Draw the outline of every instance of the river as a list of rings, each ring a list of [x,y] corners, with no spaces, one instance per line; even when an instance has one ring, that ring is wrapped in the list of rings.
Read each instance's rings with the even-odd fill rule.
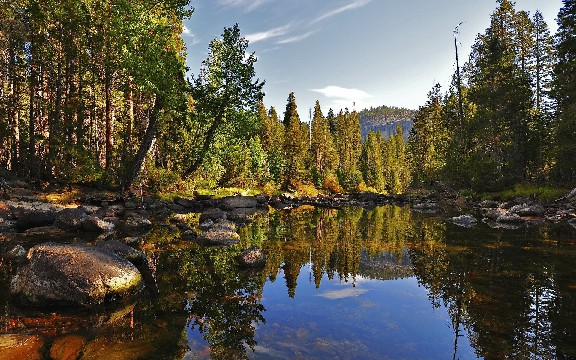
[[[37,310],[23,309],[11,301],[7,292],[11,268],[5,262],[0,268],[1,334],[38,334],[46,344],[80,339],[78,357],[84,359],[484,359],[576,359],[576,229],[567,224],[539,223],[514,229],[492,228],[482,222],[471,228],[461,227],[446,220],[446,216],[416,212],[409,208],[390,205],[367,210],[362,208],[324,209],[305,206],[289,211],[276,211],[260,216],[240,230],[241,243],[231,247],[204,247],[181,239],[178,231],[167,224],[160,224],[141,239],[139,245],[154,265],[158,296],[145,294],[135,302],[89,312],[63,309]],[[234,257],[249,246],[260,246],[268,256],[265,269],[248,271],[239,269]],[[23,242],[39,241],[27,237]]]

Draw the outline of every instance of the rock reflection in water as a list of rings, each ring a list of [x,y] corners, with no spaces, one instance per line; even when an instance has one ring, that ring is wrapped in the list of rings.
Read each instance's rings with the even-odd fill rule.
[[[444,219],[421,213],[413,213],[408,207],[384,206],[368,210],[358,208],[324,209],[304,207],[262,215],[240,230],[241,242],[229,247],[204,247],[182,239],[177,229],[160,225],[143,239],[141,247],[156,265],[157,297],[141,299],[135,306],[104,316],[55,314],[52,325],[46,325],[46,318],[21,314],[5,293],[0,293],[2,334],[32,333],[44,347],[69,340],[81,348],[81,359],[202,359],[331,358],[475,358],[576,358],[576,271],[573,265],[576,258],[576,230],[566,225],[543,224],[518,230],[494,229],[480,223],[473,228],[460,227]],[[238,253],[256,245],[266,252],[267,262],[262,270],[242,270],[236,260]],[[0,285],[5,289],[10,280],[10,265],[4,262],[0,266]]]

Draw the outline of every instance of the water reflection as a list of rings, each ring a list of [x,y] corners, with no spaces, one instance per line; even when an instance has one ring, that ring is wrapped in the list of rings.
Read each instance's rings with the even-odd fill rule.
[[[576,230],[568,226],[547,224],[516,230],[492,229],[482,224],[470,229],[462,228],[427,214],[413,213],[408,207],[384,206],[373,209],[347,208],[339,210],[304,207],[259,217],[240,230],[242,242],[230,248],[203,247],[181,239],[177,230],[168,226],[159,226],[143,240],[141,247],[156,266],[157,297],[142,300],[112,324],[82,333],[87,342],[85,354],[106,344],[116,354],[138,355],[142,358],[191,359],[348,358],[459,358],[566,359],[576,357]],[[244,271],[238,267],[235,258],[241,251],[255,245],[264,248],[268,261],[261,271]],[[15,317],[24,322],[13,310],[6,292],[0,292],[2,334],[23,331],[42,334],[42,330],[29,325],[16,329],[8,327]],[[9,264],[1,263],[0,286],[7,288],[9,281]],[[60,334],[75,333],[75,328],[61,329]]]

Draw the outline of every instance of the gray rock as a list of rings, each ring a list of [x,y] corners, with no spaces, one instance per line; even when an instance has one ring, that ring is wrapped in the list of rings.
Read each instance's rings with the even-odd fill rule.
[[[20,211],[17,219],[16,226],[19,230],[23,231],[32,228],[52,225],[54,223],[56,216],[54,211],[46,210],[40,210],[33,209],[29,210],[22,210]]]
[[[496,222],[501,223],[506,223],[519,224],[524,222],[524,221],[518,214],[514,213],[502,213],[496,220]]]
[[[414,204],[413,209],[420,210],[434,210],[437,208],[437,204],[433,202],[427,202],[423,203]]]
[[[126,260],[110,252],[96,247],[85,245],[66,245],[51,243],[47,243],[32,247],[28,253],[29,263],[20,268],[12,279],[10,289],[12,295],[24,304],[43,307],[64,306],[73,306],[88,307],[131,296],[139,292],[143,287],[142,276],[135,266]]]
[[[54,225],[59,228],[66,231],[77,231],[82,229],[82,222],[87,216],[86,212],[81,208],[69,208],[61,211],[56,214]]]
[[[510,209],[510,212],[518,214],[520,216],[541,216],[545,214],[546,213],[546,209],[542,205],[538,204],[531,205],[523,204],[522,205],[518,205],[514,206]]]
[[[482,208],[488,209],[488,208],[492,209],[493,208],[498,208],[500,204],[499,202],[492,200],[484,200],[479,203],[479,207]]]
[[[477,224],[477,220],[474,216],[470,215],[462,215],[455,217],[451,218],[452,223],[453,222],[457,225],[465,227],[471,227]]]
[[[258,206],[258,200],[253,196],[229,196],[221,199],[221,203],[220,207],[221,209],[229,211],[240,208],[254,208]]]
[[[267,205],[270,198],[267,194],[259,194],[254,197],[258,203],[258,204],[263,205]]]
[[[93,216],[87,216],[82,222],[82,230],[89,232],[101,233],[112,232],[114,229],[114,225],[98,218]]]
[[[237,258],[239,265],[244,268],[262,268],[266,263],[266,258],[264,253],[261,248],[255,247],[251,247],[240,254]]]
[[[128,232],[133,233],[143,233],[149,231],[152,227],[152,223],[150,220],[138,215],[134,215],[136,216],[129,217],[124,220],[121,225],[122,229]]]
[[[484,208],[480,210],[484,218],[495,221],[500,216],[506,213],[507,212],[503,210],[498,208]]]
[[[237,208],[233,210],[228,212],[226,218],[237,223],[242,224],[246,224],[252,221],[254,215],[258,212],[258,208]]]
[[[199,219],[199,223],[203,223],[207,220],[209,219],[213,221],[220,219],[226,219],[226,212],[220,209],[216,208],[212,208],[205,211],[201,214]]]
[[[237,230],[237,226],[234,222],[224,219],[220,219],[215,222],[211,228],[211,229],[218,230],[231,231],[236,232]]]
[[[489,226],[489,227],[497,229],[516,230],[520,228],[522,226],[516,223],[504,223],[498,222],[484,218],[482,221],[483,222]]]
[[[211,228],[215,224],[213,220],[209,219],[207,219],[199,225],[199,228],[202,230],[207,230]]]
[[[20,245],[17,245],[9,251],[4,255],[5,258],[15,262],[17,263],[25,261],[27,253],[25,249]]]
[[[197,237],[197,233],[193,230],[185,230],[181,235],[181,239],[190,241],[191,240],[196,240],[198,236]]]

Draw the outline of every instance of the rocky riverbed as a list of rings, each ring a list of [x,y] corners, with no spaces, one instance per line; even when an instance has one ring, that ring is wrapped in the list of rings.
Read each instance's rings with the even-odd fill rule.
[[[132,296],[145,288],[154,288],[153,281],[146,284],[141,273],[153,273],[149,259],[136,247],[138,236],[150,230],[154,223],[168,223],[180,229],[183,239],[196,242],[203,246],[232,246],[240,241],[238,228],[250,222],[255,213],[268,213],[270,208],[288,210],[304,205],[334,208],[353,206],[368,208],[388,204],[407,205],[418,211],[433,213],[447,209],[460,214],[445,219],[460,226],[471,227],[483,222],[491,227],[512,229],[545,221],[555,222],[566,221],[576,227],[576,189],[557,201],[546,205],[528,197],[506,202],[486,201],[475,203],[457,203],[441,197],[412,198],[405,196],[387,196],[368,192],[314,197],[297,197],[287,194],[271,197],[267,195],[247,196],[230,196],[218,199],[209,195],[198,195],[188,198],[175,198],[172,202],[148,196],[129,196],[80,194],[74,202],[63,205],[40,200],[42,192],[34,191],[20,181],[9,185],[0,204],[0,254],[14,269],[10,292],[23,303],[35,306],[93,306]],[[266,255],[259,249],[247,249],[245,256],[237,258],[240,267],[261,267]],[[187,222],[187,214],[199,214],[198,222],[194,226]],[[35,241],[19,243],[10,239],[21,239],[28,236]],[[110,274],[104,274],[99,268],[109,268]]]
[[[400,196],[393,197],[369,193],[315,197],[295,197],[289,194],[270,197],[266,195],[250,196],[231,196],[218,199],[208,195],[199,195],[167,201],[148,196],[88,195],[82,192],[72,201],[54,204],[47,200],[44,192],[35,190],[27,185],[13,183],[0,202],[0,265],[9,278],[2,281],[8,286],[13,301],[20,309],[47,309],[47,314],[55,314],[69,308],[100,309],[104,306],[112,306],[115,310],[109,315],[101,315],[89,320],[90,325],[112,322],[130,312],[134,299],[146,294],[153,296],[157,293],[154,260],[144,248],[141,238],[155,225],[179,232],[182,241],[194,243],[206,248],[236,246],[240,240],[239,230],[251,221],[255,215],[268,213],[272,208],[285,211],[305,205],[332,208],[340,208],[352,206],[370,208],[381,205],[392,204],[412,207],[415,211],[431,213],[459,226],[472,227],[482,223],[495,228],[514,229],[544,222],[567,222],[576,227],[576,190],[555,202],[544,204],[529,198],[521,198],[506,202],[487,201],[477,202],[465,202],[441,196],[414,197]],[[5,325],[12,330],[0,337],[0,355],[36,357],[32,354],[49,352],[56,360],[60,350],[85,351],[99,344],[92,342],[86,345],[86,339],[62,336],[47,344],[38,335],[26,335],[18,331],[20,322],[42,323],[44,328],[57,333],[58,323],[66,316],[37,315],[33,317],[16,317],[17,321]],[[233,259],[239,269],[258,269],[266,265],[266,254],[259,248],[250,246]]]

